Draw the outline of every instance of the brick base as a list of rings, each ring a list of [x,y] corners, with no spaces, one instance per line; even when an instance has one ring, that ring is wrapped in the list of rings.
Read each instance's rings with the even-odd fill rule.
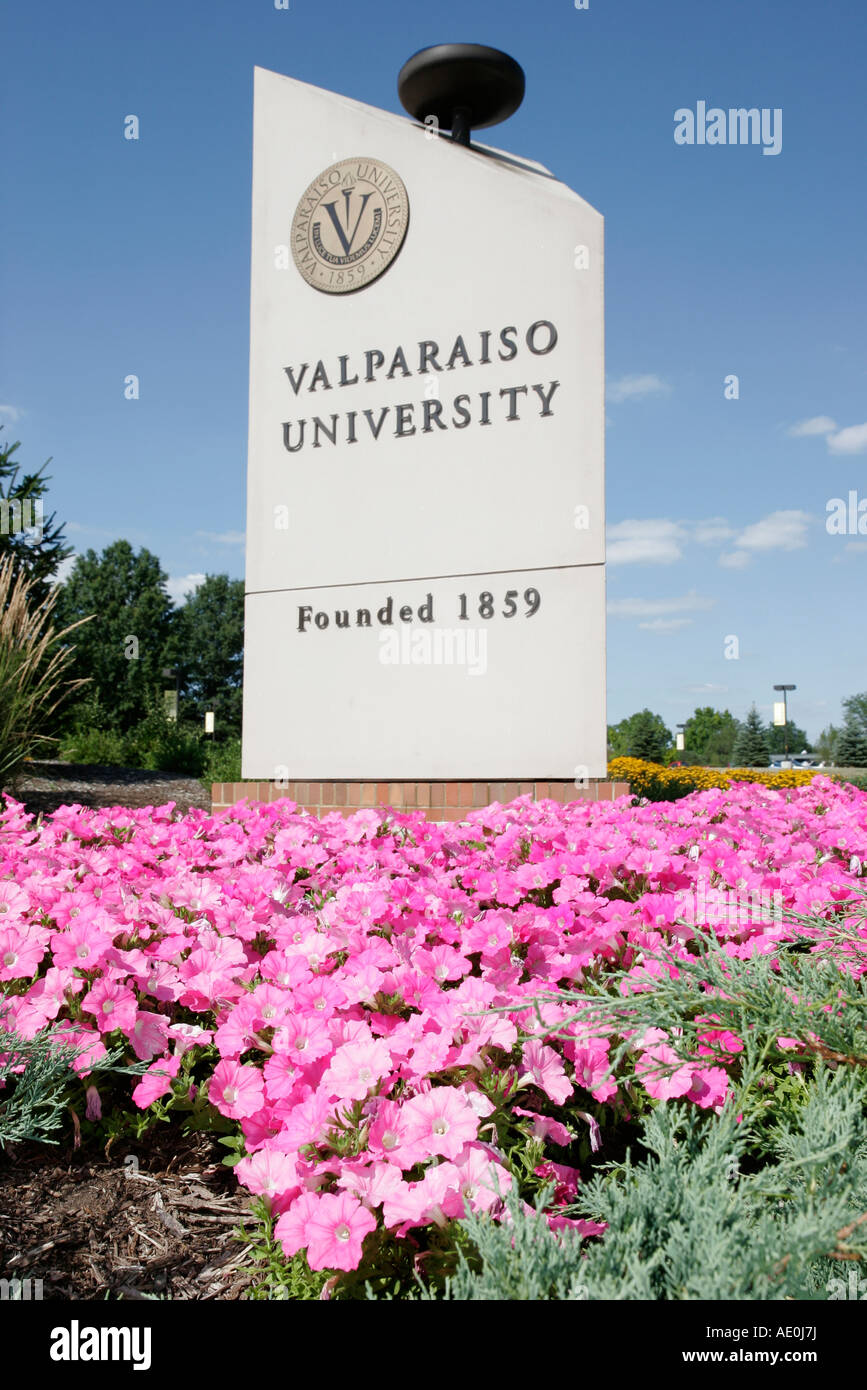
[[[576,787],[574,781],[476,782],[381,782],[333,781],[276,783],[251,781],[212,784],[212,810],[218,811],[245,799],[255,802],[272,802],[285,799],[295,802],[299,808],[320,816],[336,811],[350,815],[359,809],[386,806],[402,812],[422,810],[428,819],[439,822],[464,820],[469,810],[483,808],[494,802],[505,803],[526,794],[536,801],[550,799],[562,804],[582,800],[610,800],[629,793],[629,783],[588,778],[586,786]]]

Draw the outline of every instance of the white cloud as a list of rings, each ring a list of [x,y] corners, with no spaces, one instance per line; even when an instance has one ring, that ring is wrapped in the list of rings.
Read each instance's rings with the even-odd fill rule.
[[[59,565],[53,582],[60,584],[65,583],[69,577],[74,567],[78,557],[74,552],[63,560]]]
[[[9,405],[0,405],[0,415],[5,415],[12,423],[16,422],[21,416],[22,412],[16,407]]]
[[[830,434],[827,440],[828,448],[831,453],[848,455],[867,452],[867,423],[846,427],[834,434]]]
[[[806,547],[806,531],[812,519],[809,514],[798,510],[780,510],[744,528],[734,541],[735,549],[720,556],[720,563],[727,568],[744,568],[755,554],[781,550],[789,551]]]
[[[686,537],[684,527],[679,523],[663,519],[641,520],[627,520],[608,528],[606,554],[609,565],[636,563],[672,563],[682,557],[682,544]]]
[[[750,562],[750,556],[749,552],[745,550],[740,551],[726,552],[720,556],[719,563],[726,568],[739,569],[746,567]]]
[[[650,395],[665,394],[670,393],[671,387],[655,374],[645,374],[643,375],[627,375],[613,381],[609,381],[606,386],[606,398],[611,403],[621,403],[627,400],[643,398]]]
[[[693,531],[693,539],[700,544],[718,544],[729,540],[735,535],[735,531],[725,519],[717,517],[695,523]]]
[[[166,589],[173,603],[177,607],[182,606],[186,598],[198,588],[204,582],[206,575],[199,573],[176,577],[170,577],[167,582]]]
[[[829,434],[837,429],[836,423],[832,418],[825,416],[815,416],[800,422],[790,427],[787,432],[792,437],[803,437]]]
[[[825,436],[829,452],[833,454],[851,455],[867,452],[867,422],[838,429],[836,421],[828,416],[817,416],[805,420],[790,427],[787,433],[792,437]]]
[[[651,618],[691,611],[703,611],[714,607],[715,600],[699,595],[694,590],[685,595],[667,599],[628,598],[608,601],[608,613],[613,616]]]
[[[851,541],[846,543],[845,550],[848,552],[853,552],[858,553],[863,552],[867,552],[867,541]]]
[[[201,530],[196,532],[196,535],[216,543],[235,545],[244,545],[245,541],[245,536],[243,532],[237,531],[230,531],[219,533]]]
[[[695,621],[690,618],[657,618],[649,621],[638,623],[639,628],[662,633],[666,633],[673,632],[693,623]]]
[[[708,682],[708,683],[689,685],[684,688],[686,692],[692,694],[709,694],[728,693],[728,686]]]

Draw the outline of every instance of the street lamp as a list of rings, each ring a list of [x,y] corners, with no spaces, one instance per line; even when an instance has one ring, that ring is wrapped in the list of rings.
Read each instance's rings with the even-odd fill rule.
[[[676,751],[684,751],[685,747],[685,723],[678,723],[676,727],[677,728],[676,739]]]
[[[781,724],[784,728],[784,750],[785,760],[788,761],[788,739],[787,716],[787,692],[795,690],[797,687],[793,684],[775,684],[773,688],[777,691],[783,691],[783,698],[781,702],[775,702],[774,717],[774,724],[778,726]],[[777,717],[780,705],[782,706],[782,718]]]
[[[164,679],[169,680],[174,677],[175,684],[175,688],[174,692],[168,691],[164,692],[166,696],[173,696],[173,702],[167,698],[166,702],[168,718],[176,722],[178,720],[179,706],[179,686],[180,668],[162,668],[161,673]]]

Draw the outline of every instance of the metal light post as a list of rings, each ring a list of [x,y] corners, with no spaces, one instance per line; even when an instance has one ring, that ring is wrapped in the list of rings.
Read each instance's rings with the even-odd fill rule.
[[[678,723],[676,727],[677,728],[676,739],[676,751],[684,751],[685,747],[685,723]]]
[[[784,742],[784,752],[785,760],[788,761],[788,736],[787,713],[787,692],[795,690],[797,688],[795,684],[775,684],[773,688],[777,691],[783,691],[783,698],[782,702],[783,710]],[[776,716],[775,723],[777,723]]]
[[[163,668],[161,673],[164,679],[170,680],[173,676],[175,681],[174,700],[174,707],[169,709],[169,718],[177,722],[179,715],[179,680],[180,672],[178,667],[173,668]],[[173,692],[165,692],[167,696]]]

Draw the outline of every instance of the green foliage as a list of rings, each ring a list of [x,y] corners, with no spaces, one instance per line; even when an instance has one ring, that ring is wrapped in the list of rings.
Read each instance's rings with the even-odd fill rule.
[[[608,728],[608,743],[611,757],[632,756],[659,763],[663,762],[666,751],[673,742],[671,733],[660,716],[652,713],[649,709],[645,709]]]
[[[814,753],[827,764],[833,763],[837,739],[841,730],[831,723],[827,728],[822,730],[813,745]]]
[[[590,1180],[572,1212],[608,1225],[601,1239],[583,1244],[547,1229],[543,1217],[526,1215],[517,1200],[510,1201],[511,1223],[503,1226],[486,1217],[471,1215],[461,1223],[473,1241],[482,1264],[475,1272],[463,1257],[443,1296],[448,1299],[665,1300],[808,1300],[826,1297],[836,1260],[838,1272],[867,1257],[867,1227],[857,1222],[867,1203],[867,1119],[864,1077],[848,1070],[833,1074],[822,1069],[797,1115],[776,1125],[769,1139],[767,1160],[757,1172],[742,1169],[753,1128],[748,1120],[738,1120],[739,1094],[718,1114],[705,1115],[686,1103],[660,1102],[644,1123],[641,1161],[613,1164]]]
[[[459,1249],[457,1272],[447,1279],[441,1291],[420,1283],[419,1297],[422,1301],[443,1300],[499,1301],[582,1300],[588,1296],[582,1268],[582,1241],[574,1231],[552,1232],[541,1212],[548,1190],[537,1194],[535,1213],[527,1213],[515,1190],[504,1199],[510,1220],[499,1221],[470,1212],[460,1223],[472,1245],[472,1255]]]
[[[53,1144],[58,1142],[54,1135],[63,1122],[70,1086],[77,1080],[70,1070],[73,1060],[87,1049],[87,1045],[76,1047],[56,1040],[56,1028],[40,1031],[33,1039],[26,1039],[15,1032],[3,1033],[0,1063],[0,1148],[9,1143],[31,1141]],[[116,1051],[91,1063],[90,1072],[94,1074],[111,1069],[121,1054]]]
[[[0,555],[0,787],[10,784],[24,759],[49,750],[54,739],[46,732],[58,707],[81,683],[65,679],[71,663],[69,648],[63,644],[73,629],[57,632],[51,624],[56,594],[52,592],[40,605],[35,601],[33,584],[17,566],[14,555]]]
[[[73,667],[74,675],[92,678],[92,696],[99,704],[105,721],[102,726],[125,734],[147,716],[153,699],[167,684],[161,670],[167,663],[166,650],[173,619],[172,604],[165,587],[167,577],[156,556],[143,548],[136,554],[128,542],[121,539],[106,548],[100,557],[92,549],[79,556],[58,597],[58,616],[65,624],[95,614],[76,642]]]
[[[844,698],[842,702],[845,719],[849,720],[860,729],[861,735],[867,738],[867,691]]]
[[[743,767],[764,767],[768,765],[770,753],[766,730],[754,704],[750,710],[745,721],[740,726],[732,751],[732,765]]]
[[[31,584],[31,601],[38,606],[46,600],[60,563],[72,553],[72,548],[64,544],[63,525],[55,525],[55,513],[39,518],[49,479],[44,470],[50,460],[36,473],[25,473],[19,478],[21,467],[12,457],[20,446],[20,440],[10,444],[0,441],[0,503],[7,504],[0,508],[0,559],[8,555],[12,558],[15,575],[20,575]],[[33,527],[28,531],[19,528],[27,512],[27,502]],[[21,510],[20,523],[17,516],[19,506]]]
[[[233,782],[241,780],[241,738],[231,738],[221,743],[214,743],[206,740],[205,761],[201,779],[206,788],[210,793],[211,785],[216,782]]]
[[[686,756],[690,755],[693,763],[711,766],[726,766],[730,764],[732,751],[738,731],[738,722],[728,710],[720,712],[710,707],[695,708],[694,714],[685,722],[684,733],[685,750],[674,757],[686,765]]]
[[[105,726],[103,708],[95,701],[83,702],[76,708],[74,725],[63,739],[61,750],[63,758],[74,762],[133,767],[148,770],[179,772],[198,777],[203,771],[209,751],[201,729],[185,720],[177,721],[169,719],[159,695],[155,693],[151,698],[145,717],[125,732]]]
[[[221,575],[209,575],[178,611],[167,651],[169,664],[179,668],[183,711],[201,726],[206,711],[215,711],[215,733],[221,738],[241,735],[244,609],[244,581]]]
[[[787,746],[789,754],[813,751],[813,747],[805,731],[790,720],[786,726],[777,726],[770,721],[766,727],[767,740],[770,754],[784,754]]]
[[[732,1300],[820,1299],[846,1296],[843,1278],[867,1258],[867,976],[846,966],[864,966],[865,940],[852,921],[795,918],[805,935],[779,945],[776,965],[769,957],[729,958],[714,937],[697,937],[695,959],[677,959],[676,979],[665,969],[649,992],[624,994],[622,969],[601,977],[579,992],[558,995],[590,1031],[607,1031],[613,1036],[612,1066],[621,1075],[633,1052],[631,1040],[651,1026],[665,1028],[679,1062],[696,1059],[699,1035],[711,1025],[743,1039],[743,1051],[726,1059],[734,1092],[718,1114],[681,1101],[651,1102],[635,1153],[595,1171],[568,1215],[607,1224],[606,1232],[578,1247],[510,1200],[511,1224],[499,1226],[487,1217],[471,1216],[459,1223],[473,1242],[477,1263],[460,1258],[443,1296],[449,1299]],[[669,950],[647,954],[670,967],[676,960]],[[426,1288],[419,1296],[435,1299],[438,1290]]]
[[[318,1300],[329,1274],[310,1270],[304,1253],[300,1252],[290,1259],[284,1253],[279,1241],[274,1236],[275,1220],[266,1197],[256,1197],[251,1202],[251,1211],[255,1224],[250,1231],[242,1223],[236,1238],[249,1247],[243,1270],[251,1274],[251,1282],[244,1297],[255,1301]]]
[[[867,734],[862,727],[860,722],[852,713],[847,711],[846,719],[836,741],[835,754],[835,762],[844,767],[867,767]]]

